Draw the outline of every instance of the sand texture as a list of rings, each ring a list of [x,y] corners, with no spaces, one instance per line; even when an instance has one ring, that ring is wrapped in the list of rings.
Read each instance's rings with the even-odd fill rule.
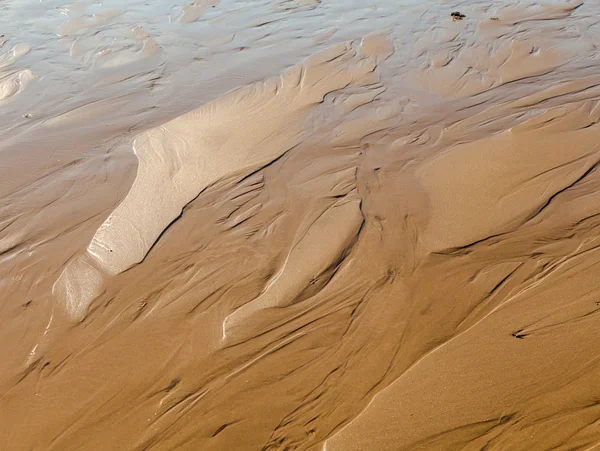
[[[9,0],[0,5],[0,117],[0,442],[6,450],[223,450],[292,451],[435,450],[494,451],[600,450],[600,58],[600,4],[573,0],[451,1],[216,0],[143,2],[137,0],[92,2]]]

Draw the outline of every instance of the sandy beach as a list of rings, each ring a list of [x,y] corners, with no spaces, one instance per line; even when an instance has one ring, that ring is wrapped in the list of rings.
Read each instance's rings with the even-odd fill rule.
[[[174,0],[140,1],[6,0],[0,4],[0,449],[12,450],[228,450],[287,451],[439,450],[490,451],[600,450],[600,178],[600,3],[573,0],[450,1],[410,0]]]

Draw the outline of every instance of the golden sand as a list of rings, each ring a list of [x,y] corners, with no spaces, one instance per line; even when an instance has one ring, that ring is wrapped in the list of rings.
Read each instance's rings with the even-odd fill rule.
[[[13,26],[0,40],[0,127],[0,394],[0,441],[7,450],[127,449],[252,450],[594,450],[600,447],[600,365],[596,342],[600,331],[600,241],[600,145],[599,6],[578,1],[441,3],[381,0],[371,3],[304,0],[264,2],[197,1],[183,5],[158,2],[151,11],[138,2],[73,5],[57,0],[57,5],[9,2],[5,13],[33,34],[26,36]],[[466,16],[453,21],[453,10]]]

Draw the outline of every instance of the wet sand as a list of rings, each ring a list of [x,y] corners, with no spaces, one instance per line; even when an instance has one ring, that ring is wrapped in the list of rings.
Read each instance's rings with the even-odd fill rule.
[[[10,0],[0,7],[6,30],[0,40],[0,319],[0,438],[6,449],[375,450],[600,450],[600,358],[596,344],[600,329],[600,172],[599,5],[577,1],[451,2],[337,2],[326,0],[156,2],[35,2]],[[466,16],[453,21],[453,10]]]

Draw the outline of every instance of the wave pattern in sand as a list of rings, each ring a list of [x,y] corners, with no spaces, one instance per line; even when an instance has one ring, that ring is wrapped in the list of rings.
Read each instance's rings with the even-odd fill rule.
[[[596,449],[600,440],[600,369],[595,342],[600,330],[599,246],[600,83],[596,52],[600,37],[597,6],[573,1],[444,4],[384,1],[351,7],[330,1],[220,2],[157,6],[159,19],[145,21],[112,5],[61,5],[64,14],[36,24],[61,33],[62,57],[36,60],[35,35],[26,48],[14,35],[2,44],[1,70],[43,73],[46,66],[75,63],[86,76],[70,75],[82,93],[70,98],[58,87],[53,102],[27,116],[36,94],[53,80],[41,77],[0,105],[5,116],[2,169],[0,216],[0,436],[13,449],[301,449],[352,450],[476,449],[501,450]],[[458,8],[467,17],[453,21],[449,13]],[[184,60],[187,73],[174,70]]]

